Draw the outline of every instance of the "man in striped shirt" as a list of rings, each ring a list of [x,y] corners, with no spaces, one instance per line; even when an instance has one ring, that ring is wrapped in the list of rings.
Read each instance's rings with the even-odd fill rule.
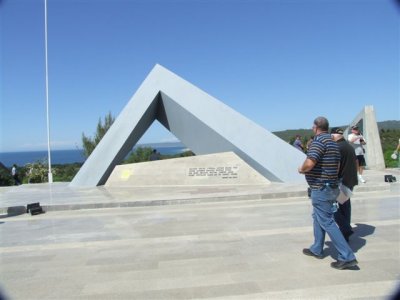
[[[323,117],[317,117],[312,128],[315,136],[307,153],[307,157],[303,164],[298,169],[299,173],[304,174],[311,189],[311,198],[313,209],[313,214],[314,242],[309,248],[303,249],[303,254],[321,259],[323,257],[323,248],[325,240],[325,233],[327,233],[338,252],[338,260],[331,263],[331,267],[338,269],[345,269],[356,266],[358,263],[352,250],[346,241],[335,222],[334,217],[334,213],[337,208],[336,198],[339,194],[338,183],[338,173],[340,161],[340,153],[338,145],[332,140],[331,136],[328,132],[329,127],[329,123],[327,119]]]

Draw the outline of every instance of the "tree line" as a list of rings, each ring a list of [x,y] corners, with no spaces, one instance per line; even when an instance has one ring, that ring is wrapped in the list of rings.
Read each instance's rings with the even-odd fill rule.
[[[387,121],[383,122],[378,122],[381,143],[384,157],[386,168],[397,167],[397,162],[390,157],[399,142],[400,134],[400,121]],[[87,136],[82,132],[83,155],[88,158],[114,122],[115,119],[110,112],[104,117],[104,121],[100,118],[96,127],[95,133],[93,137]],[[31,163],[24,166],[17,167],[20,179],[24,183],[34,183],[47,182],[48,170],[47,163],[45,160]],[[52,165],[53,182],[70,182],[82,166],[81,162],[72,164],[58,164]],[[296,135],[300,135],[304,145],[312,138],[313,134],[312,130],[304,129],[288,130],[273,133],[290,144],[294,142]],[[148,161],[150,156],[153,151],[152,147],[138,147],[129,154],[121,164],[134,163]],[[10,170],[0,163],[0,186],[6,186],[13,185],[14,181],[10,173]],[[187,151],[176,155],[160,155],[159,159],[166,159],[196,155],[191,151]]]

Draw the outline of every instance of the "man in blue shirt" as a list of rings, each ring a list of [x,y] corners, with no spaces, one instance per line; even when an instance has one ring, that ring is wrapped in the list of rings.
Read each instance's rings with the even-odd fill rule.
[[[303,152],[304,152],[304,148],[302,143],[301,141],[301,137],[300,135],[296,135],[296,138],[293,144],[294,147]]]
[[[329,123],[327,119],[323,117],[317,117],[312,128],[315,135],[314,139],[310,146],[306,159],[298,169],[299,173],[304,174],[311,189],[311,197],[313,209],[313,214],[314,242],[309,248],[303,249],[303,254],[321,259],[323,256],[323,248],[325,240],[325,233],[327,233],[338,252],[338,260],[331,263],[331,267],[341,270],[356,266],[358,263],[352,250],[346,241],[335,222],[334,217],[334,213],[337,208],[336,198],[339,194],[338,183],[338,172],[341,158],[338,145],[332,140],[331,136],[328,132],[329,127]]]

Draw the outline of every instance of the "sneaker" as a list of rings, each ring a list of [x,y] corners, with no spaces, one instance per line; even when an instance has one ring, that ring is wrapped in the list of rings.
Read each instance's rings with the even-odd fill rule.
[[[340,270],[347,269],[356,266],[358,263],[359,262],[355,259],[347,262],[345,261],[340,261],[340,260],[331,263],[331,267]]]
[[[317,255],[313,253],[310,249],[306,248],[304,249],[303,250],[303,254],[308,256],[312,256],[318,259],[322,259],[324,257],[321,255]]]
[[[362,183],[366,183],[366,182],[361,175],[358,175],[358,180],[362,182]]]

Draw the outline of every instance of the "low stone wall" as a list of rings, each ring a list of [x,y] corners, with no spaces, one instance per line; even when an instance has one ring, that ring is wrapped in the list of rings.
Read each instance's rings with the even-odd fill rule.
[[[163,160],[122,165],[115,167],[105,186],[169,186],[174,185],[178,186],[209,185],[249,185],[268,184],[271,182],[257,172],[233,152],[226,152],[221,153]]]

